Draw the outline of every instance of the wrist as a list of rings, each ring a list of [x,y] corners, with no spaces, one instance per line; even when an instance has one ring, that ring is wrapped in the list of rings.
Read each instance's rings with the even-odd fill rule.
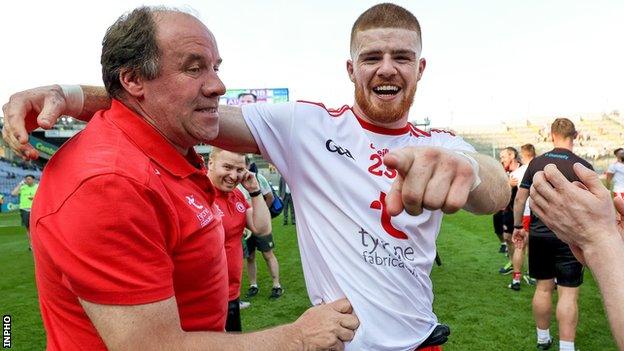
[[[597,263],[603,262],[607,263],[611,261],[611,257],[620,256],[617,252],[620,251],[624,251],[624,240],[620,235],[616,227],[611,230],[602,238],[593,240],[592,242],[586,243],[580,247],[584,255],[587,262],[590,267]]]
[[[468,154],[462,151],[454,151],[456,154],[461,156],[465,158],[470,164],[473,170],[473,175],[474,173],[475,178],[472,185],[471,186],[470,191],[472,191],[476,188],[481,184],[481,180],[479,176],[479,164],[475,158]]]
[[[76,117],[80,115],[83,109],[84,105],[84,94],[82,89],[80,85],[59,85],[62,91],[65,98],[66,108],[64,112],[65,115]]]
[[[514,224],[514,229],[522,229],[524,228],[522,224]]]
[[[256,197],[262,194],[261,190],[259,189],[254,191],[249,191],[249,194],[251,198]]]
[[[283,325],[280,333],[283,337],[284,345],[290,345],[287,349],[296,350],[300,350],[304,349],[304,339],[302,330],[295,325],[296,321],[294,323]]]

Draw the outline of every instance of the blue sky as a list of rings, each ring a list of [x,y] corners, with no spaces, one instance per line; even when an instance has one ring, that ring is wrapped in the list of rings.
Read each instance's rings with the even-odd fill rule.
[[[495,123],[539,115],[574,115],[624,109],[624,46],[621,39],[624,34],[624,1],[612,0],[580,1],[550,1],[425,0],[421,1],[392,1],[409,9],[419,18],[423,31],[423,56],[429,61],[411,113],[411,119],[422,119],[428,115],[436,126],[448,126]],[[292,98],[324,102],[328,107],[353,103],[353,88],[346,74],[345,63],[349,55],[348,47],[350,27],[360,13],[377,2],[364,0],[354,1],[160,1],[111,0],[102,2],[56,0],[23,2],[11,1],[0,2],[0,37],[4,50],[0,64],[0,101],[5,102],[12,92],[39,85],[55,83],[77,83],[101,85],[99,60],[101,40],[107,27],[122,13],[142,4],[162,4],[179,7],[191,7],[215,34],[224,62],[220,75],[229,88],[289,87]]]

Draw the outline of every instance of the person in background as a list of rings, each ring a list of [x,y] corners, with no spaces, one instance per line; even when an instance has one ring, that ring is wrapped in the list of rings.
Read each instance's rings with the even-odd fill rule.
[[[624,198],[624,148],[618,148],[614,150],[614,154],[616,157],[616,161],[608,166],[606,173],[606,182],[607,188],[611,188],[613,193],[614,197],[619,197]]]
[[[32,250],[32,243],[30,229],[30,221],[31,209],[33,205],[33,201],[39,185],[35,180],[34,175],[26,175],[21,182],[17,184],[11,192],[11,196],[19,196],[19,208],[21,220],[21,224],[25,227],[29,245],[29,250]],[[2,198],[2,203],[4,199]]]
[[[552,343],[549,327],[551,322],[552,306],[552,296],[556,286],[558,296],[556,313],[559,329],[559,351],[575,351],[576,328],[578,323],[578,304],[579,288],[583,281],[583,265],[576,259],[568,245],[557,238],[553,230],[544,223],[537,214],[532,212],[528,235],[529,269],[530,276],[538,281],[532,303],[537,332],[537,347],[542,350],[549,349]],[[551,139],[555,148],[531,160],[519,187],[514,205],[514,244],[521,249],[527,240],[527,234],[523,229],[522,217],[535,174],[543,170],[546,165],[554,163],[570,182],[579,180],[573,169],[573,165],[579,162],[592,169],[589,163],[573,153],[573,144],[577,134],[574,123],[566,118],[558,118],[551,124]],[[575,202],[571,201],[567,206],[575,206]]]
[[[289,214],[290,216],[292,225],[296,224],[294,203],[293,203],[291,191],[289,186],[283,177],[280,178],[279,189],[281,198],[282,196],[284,209],[283,210],[283,225],[288,225]]]
[[[216,191],[215,203],[222,214],[222,219],[225,236],[225,245],[228,268],[229,289],[228,306],[228,314],[225,327],[225,331],[242,331],[240,309],[249,306],[249,301],[244,305],[239,298],[243,265],[243,248],[241,244],[244,228],[248,229],[260,236],[271,234],[271,217],[267,205],[262,196],[262,192],[254,174],[248,171],[246,167],[245,156],[241,154],[226,151],[213,147],[209,157],[208,168],[208,176]],[[237,188],[240,184],[250,196],[250,204],[246,199],[244,194]]]

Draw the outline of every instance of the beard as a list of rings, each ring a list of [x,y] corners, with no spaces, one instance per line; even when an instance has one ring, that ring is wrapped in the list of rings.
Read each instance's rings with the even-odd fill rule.
[[[407,91],[398,105],[394,101],[388,102],[381,102],[376,104],[367,99],[363,88],[356,84],[355,89],[355,99],[357,104],[368,118],[372,121],[386,124],[395,122],[401,119],[407,114],[413,103],[416,90],[416,85],[411,91]],[[372,91],[371,94],[375,94]]]

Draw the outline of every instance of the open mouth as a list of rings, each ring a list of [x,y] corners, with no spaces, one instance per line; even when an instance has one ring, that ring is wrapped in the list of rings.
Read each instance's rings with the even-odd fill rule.
[[[199,108],[195,109],[196,112],[205,113],[216,113],[218,112],[218,108],[214,107],[207,107],[205,108]]]
[[[397,86],[393,85],[382,85],[375,87],[371,90],[375,93],[381,96],[393,96],[397,94],[401,91],[401,88]]]

